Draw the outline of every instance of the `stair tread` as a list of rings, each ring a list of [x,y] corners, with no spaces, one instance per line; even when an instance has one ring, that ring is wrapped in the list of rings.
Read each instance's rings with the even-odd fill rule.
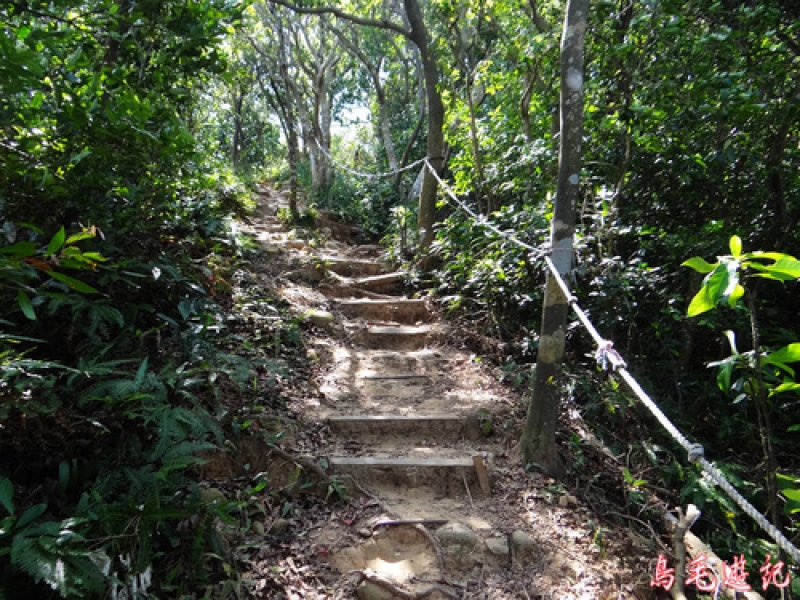
[[[364,298],[342,299],[334,300],[338,304],[348,306],[357,306],[362,305],[373,306],[394,305],[399,304],[424,306],[426,301],[424,299],[397,297],[398,298],[376,299]]]
[[[367,328],[371,334],[403,335],[405,334],[410,335],[428,333],[433,331],[433,327],[429,325],[421,325],[417,326],[405,325],[382,325],[368,325]]]
[[[467,417],[464,415],[440,415],[422,414],[420,415],[335,415],[327,417],[329,421],[340,422],[350,422],[367,421],[386,422],[390,421],[407,422],[432,421],[464,421]]]
[[[336,456],[331,456],[329,460],[332,466],[376,466],[391,467],[395,466],[400,467],[430,467],[434,468],[451,467],[474,468],[474,461],[472,455],[464,457],[436,457],[432,458],[408,456],[378,456],[356,457],[341,455]]]

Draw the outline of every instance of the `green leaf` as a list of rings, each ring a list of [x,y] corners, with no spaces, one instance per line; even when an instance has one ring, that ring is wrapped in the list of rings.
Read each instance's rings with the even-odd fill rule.
[[[728,303],[730,307],[735,307],[739,300],[741,299],[745,292],[744,288],[741,284],[737,283],[728,297]]]
[[[767,268],[769,272],[781,275],[791,279],[796,279],[800,278],[800,261],[792,257],[787,256],[778,260],[772,265]]]
[[[94,238],[95,234],[90,231],[83,231],[72,235],[65,240],[65,245],[69,245],[81,240]]]
[[[20,518],[17,524],[17,528],[23,528],[32,522],[44,513],[47,507],[43,502],[32,506],[26,510]]]
[[[52,278],[69,286],[70,288],[83,293],[91,294],[100,293],[95,288],[81,281],[61,273],[60,273],[54,271],[49,273]]]
[[[32,320],[36,320],[37,318],[30,299],[24,290],[19,290],[17,296],[17,301],[19,306],[23,313],[28,319]]]
[[[800,361],[800,343],[792,343],[780,349],[770,353],[765,358],[765,362],[772,364],[781,363],[779,364],[791,363]]]
[[[50,241],[47,247],[46,254],[48,255],[52,255],[59,251],[64,244],[66,238],[66,234],[63,226],[53,237]]]
[[[742,246],[742,239],[738,236],[735,235],[730,238],[729,244],[731,251],[732,255],[737,258],[741,256]]]
[[[0,254],[4,254],[16,256],[27,257],[34,256],[37,252],[37,246],[36,242],[22,241],[9,246],[7,246],[0,248]]]
[[[713,271],[706,276],[700,290],[693,298],[687,311],[688,316],[693,317],[714,308],[721,300],[729,298],[736,293],[738,282],[738,271],[739,263],[735,260],[723,260],[714,267]]]
[[[14,490],[13,485],[7,478],[0,478],[0,506],[1,504],[12,517],[15,513],[15,509],[13,501]]]
[[[786,382],[781,384],[775,388],[770,392],[770,395],[792,391],[796,391],[800,390],[800,383],[792,382]]]
[[[143,385],[145,377],[147,372],[148,364],[148,358],[145,358],[140,365],[135,376],[134,380],[134,384],[138,390]]]
[[[715,266],[709,263],[700,257],[693,257],[683,262],[682,265],[683,266],[689,267],[700,273],[708,273],[714,270]]]
[[[716,304],[715,300],[711,295],[709,289],[704,285],[693,298],[687,310],[687,314],[690,318],[701,314],[713,308]]]

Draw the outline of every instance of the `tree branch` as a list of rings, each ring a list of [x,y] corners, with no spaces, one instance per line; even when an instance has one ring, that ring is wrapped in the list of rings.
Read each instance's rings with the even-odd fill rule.
[[[269,0],[273,3],[284,7],[301,14],[312,14],[316,15],[331,14],[343,20],[359,25],[384,29],[392,31],[410,39],[412,32],[386,19],[373,19],[365,18],[350,14],[333,7],[311,8],[301,7],[284,0]]]

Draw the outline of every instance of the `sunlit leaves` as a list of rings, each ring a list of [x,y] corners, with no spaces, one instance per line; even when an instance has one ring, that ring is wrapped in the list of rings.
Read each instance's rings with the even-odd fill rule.
[[[692,300],[687,311],[688,316],[693,317],[712,309],[720,303],[726,303],[731,307],[735,306],[745,293],[745,288],[740,282],[740,277],[744,274],[754,277],[758,277],[780,281],[790,281],[800,278],[800,261],[787,254],[772,252],[757,252],[742,254],[742,241],[737,235],[730,238],[730,248],[733,255],[718,257],[718,263],[711,264],[699,257],[694,257],[685,261],[682,264],[706,275],[699,290]]]

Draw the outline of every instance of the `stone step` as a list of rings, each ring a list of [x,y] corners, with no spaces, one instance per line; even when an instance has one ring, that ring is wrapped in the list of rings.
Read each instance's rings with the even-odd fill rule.
[[[424,299],[416,299],[398,298],[396,299],[348,299],[340,300],[336,303],[345,315],[368,319],[410,324],[431,320],[431,314]]]
[[[383,270],[383,266],[378,262],[371,260],[325,255],[318,258],[328,269],[340,275],[348,277],[359,277],[379,275]]]
[[[389,436],[400,436],[404,441],[428,439],[437,441],[466,439],[473,440],[480,438],[480,426],[477,415],[470,417],[463,415],[336,415],[328,417],[328,423],[332,431],[339,435],[361,440]]]
[[[425,489],[433,492],[438,496],[444,496],[452,498],[483,497],[489,495],[486,461],[481,455],[467,456],[461,454],[457,456],[396,456],[376,455],[363,457],[335,456],[330,457],[329,462],[334,475],[350,475],[359,483],[372,491],[378,488]],[[483,465],[485,469],[476,469],[476,461]]]
[[[384,348],[396,350],[418,350],[426,347],[434,330],[430,325],[413,326],[407,325],[370,325],[364,328],[357,329],[353,337],[354,342],[370,348]]]
[[[390,293],[398,291],[402,288],[403,282],[406,275],[403,271],[390,273],[357,279],[352,282],[354,286],[361,289],[377,293]]]
[[[283,224],[278,221],[274,223],[268,223],[255,226],[255,230],[259,232],[270,233],[276,233],[285,231]]]

